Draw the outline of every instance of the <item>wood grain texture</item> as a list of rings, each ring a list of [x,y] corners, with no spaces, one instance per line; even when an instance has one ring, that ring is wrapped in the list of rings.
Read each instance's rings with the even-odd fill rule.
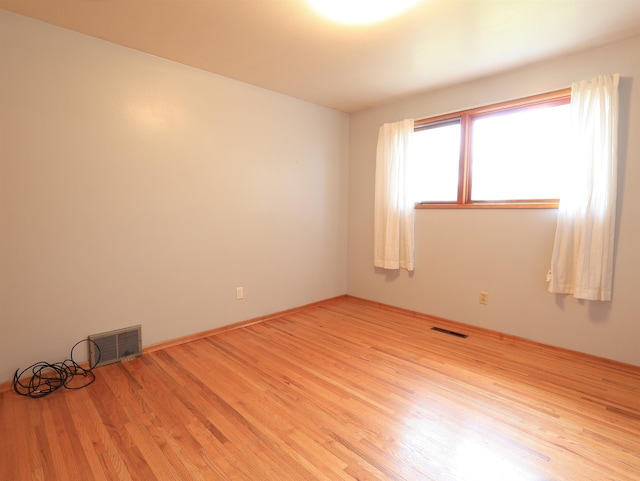
[[[10,392],[0,394],[0,479],[10,481],[55,480],[409,480],[597,480],[636,481],[640,472],[640,369],[494,334],[442,320],[434,320],[353,298],[340,298],[248,326],[146,354],[130,361],[97,368],[97,381],[86,389],[75,391],[62,390],[42,399],[27,399]],[[430,330],[435,325],[454,330],[466,329],[467,340]]]

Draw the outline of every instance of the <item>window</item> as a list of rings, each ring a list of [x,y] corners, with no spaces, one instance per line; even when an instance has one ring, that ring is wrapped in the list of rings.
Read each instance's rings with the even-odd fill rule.
[[[418,201],[417,208],[447,207],[557,207],[560,188],[558,181],[566,157],[569,131],[569,114],[570,88],[557,92],[489,106],[415,122],[416,175],[414,187]]]

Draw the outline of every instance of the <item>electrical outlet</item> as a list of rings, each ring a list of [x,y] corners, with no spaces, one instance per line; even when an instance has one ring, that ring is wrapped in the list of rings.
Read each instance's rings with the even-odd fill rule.
[[[487,305],[488,303],[488,292],[484,291],[480,291],[479,298],[479,303],[482,304]]]
[[[236,299],[239,300],[243,299],[244,298],[243,287],[237,287],[236,290]]]

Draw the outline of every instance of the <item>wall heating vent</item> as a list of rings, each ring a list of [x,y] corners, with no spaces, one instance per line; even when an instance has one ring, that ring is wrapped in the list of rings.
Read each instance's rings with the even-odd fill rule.
[[[99,366],[131,358],[142,354],[141,331],[141,325],[121,329],[92,335],[88,336],[89,340],[94,342],[89,343],[91,366]]]

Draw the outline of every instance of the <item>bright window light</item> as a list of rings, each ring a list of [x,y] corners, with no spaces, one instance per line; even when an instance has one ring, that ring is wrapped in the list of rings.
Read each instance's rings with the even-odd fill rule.
[[[414,199],[421,202],[456,202],[458,194],[458,185],[460,150],[460,138],[461,132],[460,121],[457,119],[451,122],[436,125],[415,132],[413,144],[414,167],[415,173],[413,180],[415,184],[412,188]]]
[[[564,89],[558,91],[443,115],[415,122],[412,150],[416,175],[412,179],[412,192],[420,208],[440,207],[446,204],[470,207],[504,207],[557,208],[560,192],[567,188],[562,184],[569,168],[570,90]]]
[[[472,136],[473,140],[471,152],[473,173],[472,200],[545,199],[556,199],[560,197],[561,171],[569,154],[568,150],[570,106],[567,104],[548,108],[532,109],[484,116],[475,118],[472,123]]]
[[[350,24],[361,24],[374,23],[394,16],[406,10],[419,1],[417,0],[309,0],[309,2],[314,9],[324,16],[330,19],[341,23]]]

